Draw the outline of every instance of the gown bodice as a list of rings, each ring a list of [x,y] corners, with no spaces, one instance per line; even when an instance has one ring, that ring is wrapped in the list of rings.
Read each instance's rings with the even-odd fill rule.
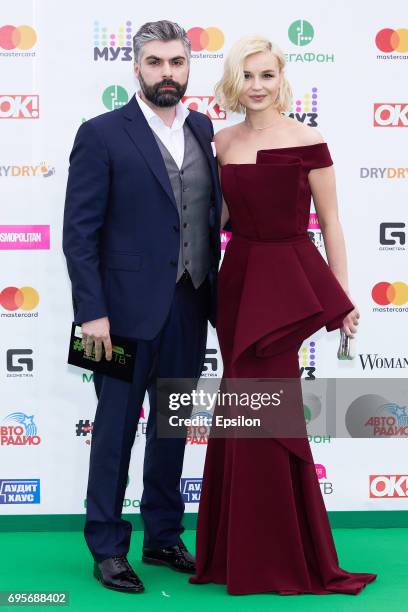
[[[259,240],[277,240],[305,234],[308,228],[311,200],[311,192],[308,178],[309,170],[330,166],[333,162],[326,143],[257,151],[256,164],[227,164],[222,166],[221,175],[223,194],[229,210],[232,231],[242,236]]]
[[[296,346],[323,326],[329,331],[341,328],[343,319],[354,307],[341,285],[308,235],[311,194],[308,177],[310,170],[329,166],[333,163],[326,142],[310,145],[258,151],[255,164],[227,164],[222,167],[221,179],[224,198],[229,209],[232,235],[226,249],[219,276],[219,303],[217,328],[225,369],[228,374],[236,373],[244,354],[254,350],[258,357],[275,354]]]

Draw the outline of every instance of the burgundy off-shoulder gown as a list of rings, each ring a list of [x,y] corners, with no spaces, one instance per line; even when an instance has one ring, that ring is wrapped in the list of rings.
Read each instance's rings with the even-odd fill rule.
[[[232,236],[226,250],[219,277],[219,305],[217,329],[224,366],[224,378],[286,377],[299,379],[298,351],[302,342],[324,325],[328,332],[337,329],[354,306],[307,234],[311,199],[308,175],[310,170],[332,165],[332,161],[326,142],[313,145],[258,151],[256,164],[228,164],[222,167],[222,188],[230,213]],[[207,450],[197,528],[196,575],[190,578],[191,583],[225,583],[230,594],[273,592],[284,594],[312,593],[317,594],[343,593],[356,594],[377,577],[372,573],[349,573],[340,567],[307,436],[292,438],[219,438],[210,436]]]

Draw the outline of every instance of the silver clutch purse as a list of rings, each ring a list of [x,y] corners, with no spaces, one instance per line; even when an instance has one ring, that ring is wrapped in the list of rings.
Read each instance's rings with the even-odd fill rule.
[[[351,338],[345,334],[341,328],[340,333],[340,340],[339,347],[337,352],[337,356],[339,360],[350,360],[354,359],[355,355],[355,338]]]

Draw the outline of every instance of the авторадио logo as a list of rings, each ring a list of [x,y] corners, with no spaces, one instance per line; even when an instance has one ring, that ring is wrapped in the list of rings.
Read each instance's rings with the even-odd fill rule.
[[[34,415],[28,415],[22,412],[17,412],[7,415],[3,420],[3,422],[9,422],[18,423],[18,425],[0,425],[0,446],[36,446],[41,443],[41,438],[37,434],[37,427],[34,421]]]

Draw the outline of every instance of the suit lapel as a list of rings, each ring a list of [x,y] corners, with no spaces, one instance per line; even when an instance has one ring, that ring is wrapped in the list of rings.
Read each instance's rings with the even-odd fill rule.
[[[163,157],[151,129],[146,120],[143,113],[133,95],[131,99],[120,111],[124,113],[125,123],[124,128],[132,141],[144,158],[148,166],[177,210],[177,204],[175,200],[174,194]],[[193,133],[207,158],[210,167],[215,193],[219,192],[218,170],[216,160],[213,154],[210,142],[194,118],[194,114],[190,113],[185,120]]]
[[[214,193],[217,197],[215,199],[218,216],[221,214],[221,201],[222,203],[219,181],[217,160],[213,153],[210,141],[202,132],[200,127],[194,119],[194,114],[191,113],[187,116],[186,121],[191,129],[207,158],[211,171]]]
[[[173,191],[166,167],[161,153],[151,129],[142,112],[136,100],[132,97],[129,103],[123,108],[125,119],[125,130],[144,158],[151,171],[159,182],[175,207],[177,207]]]
[[[214,173],[216,170],[215,158],[212,152],[211,144],[206,136],[204,136],[199,126],[194,120],[191,112],[186,118],[186,122],[192,131],[203,151],[209,163],[212,174],[214,181]]]

